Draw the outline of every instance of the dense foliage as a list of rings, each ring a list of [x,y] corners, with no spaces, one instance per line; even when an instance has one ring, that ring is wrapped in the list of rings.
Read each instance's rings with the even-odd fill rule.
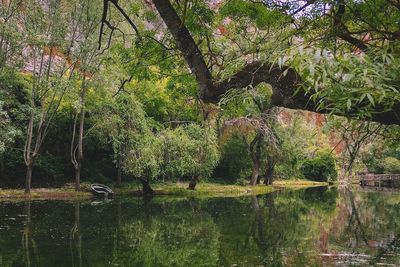
[[[304,160],[301,167],[301,171],[305,178],[310,180],[324,182],[330,181],[335,181],[337,177],[337,173],[335,169],[335,163],[334,159],[330,153],[324,152],[320,152],[315,158],[309,159]]]
[[[28,193],[31,186],[58,186],[75,180],[75,188],[79,189],[80,180],[119,183],[139,180],[143,182],[215,179],[229,183],[271,184],[275,178],[286,179],[303,177],[314,180],[334,180],[339,169],[341,178],[358,172],[399,173],[399,149],[398,110],[400,99],[398,80],[400,71],[398,33],[399,7],[395,4],[382,1],[270,1],[259,2],[240,0],[208,1],[107,1],[11,0],[0,7],[0,186],[25,186]],[[289,110],[284,108],[314,111],[328,115]],[[329,156],[318,151],[330,150]]]

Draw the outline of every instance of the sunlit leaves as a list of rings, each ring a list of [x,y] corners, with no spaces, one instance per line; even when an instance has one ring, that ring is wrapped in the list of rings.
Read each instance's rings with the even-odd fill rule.
[[[275,10],[268,9],[265,5],[260,2],[256,3],[250,1],[240,0],[228,0],[220,11],[222,16],[227,17],[229,16],[234,18],[238,17],[247,18],[255,22],[256,26],[260,28],[265,28],[269,26],[273,26],[287,22],[289,18],[279,11]]]
[[[331,51],[315,49],[295,49],[290,52],[291,55],[290,62],[296,69],[305,81],[304,88],[308,93],[312,94],[311,99],[316,102],[319,110],[327,110],[333,113],[339,114],[357,116],[360,118],[369,118],[376,112],[382,112],[390,110],[395,104],[399,103],[400,97],[398,83],[398,79],[400,72],[400,61],[386,50],[373,50],[366,54],[359,55],[347,53],[335,56]]]

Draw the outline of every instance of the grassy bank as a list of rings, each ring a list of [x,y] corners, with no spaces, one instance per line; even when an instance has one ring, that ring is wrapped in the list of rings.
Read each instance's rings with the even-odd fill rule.
[[[327,183],[316,182],[304,180],[290,180],[286,181],[278,180],[271,186],[260,185],[252,186],[230,185],[206,182],[199,183],[194,191],[187,189],[188,184],[180,182],[176,183],[160,183],[152,185],[156,195],[168,196],[191,197],[232,197],[265,194],[278,190],[286,188],[294,189],[298,188],[327,185]],[[0,189],[0,200],[14,199],[18,199],[22,200],[27,199],[58,200],[72,200],[87,199],[93,197],[89,190],[89,184],[82,184],[82,191],[77,192],[70,188],[46,188],[32,189],[30,194],[25,194],[23,189]],[[126,195],[138,196],[142,196],[141,186],[137,184],[125,184],[124,186],[117,188],[110,187],[114,190],[116,196],[128,196]]]
[[[272,192],[276,190],[274,187],[261,185],[257,186],[226,185],[225,184],[209,183],[207,182],[198,184],[195,190],[187,190],[188,183],[183,183],[180,182],[176,183],[155,184],[153,187],[157,195],[183,196],[204,197],[231,197],[249,195],[264,194]],[[131,187],[116,188],[114,193],[123,195],[130,194],[142,195],[138,185],[133,191]]]
[[[279,188],[281,187],[284,188],[295,188],[323,186],[327,186],[330,185],[326,182],[318,182],[307,180],[295,179],[297,180],[279,180],[275,181],[273,185],[271,186]]]
[[[39,188],[37,189],[32,189],[30,194],[25,194],[24,189],[0,189],[0,200],[8,200],[12,199],[19,200],[17,199],[23,200],[27,199],[48,200],[74,200],[87,199],[92,197],[92,194],[88,191],[84,191],[76,192],[75,190],[67,188]]]

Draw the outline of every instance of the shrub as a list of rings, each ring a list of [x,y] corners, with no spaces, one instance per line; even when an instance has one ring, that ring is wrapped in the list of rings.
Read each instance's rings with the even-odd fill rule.
[[[313,181],[317,181],[324,182],[336,180],[337,174],[335,167],[335,163],[334,159],[330,153],[322,152],[316,157],[312,159],[308,159],[304,160],[300,170],[305,178]]]
[[[400,160],[394,157],[386,157],[384,160],[382,166],[383,164],[384,173],[391,174],[400,174]]]
[[[247,184],[248,182],[246,179],[252,168],[252,162],[246,145],[241,137],[236,135],[233,135],[222,145],[221,150],[221,159],[214,173],[216,177],[220,178],[226,182],[235,182],[241,184],[244,180]]]

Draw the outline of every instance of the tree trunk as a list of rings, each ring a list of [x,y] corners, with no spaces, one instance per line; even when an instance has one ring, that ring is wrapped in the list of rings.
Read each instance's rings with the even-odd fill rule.
[[[82,90],[81,97],[81,101],[80,122],[79,129],[78,150],[78,154],[76,170],[75,184],[75,188],[76,190],[80,190],[80,178],[81,170],[83,159],[83,138],[84,128],[85,108],[85,95],[86,91],[85,80],[83,80]]]
[[[250,180],[250,185],[253,186],[257,184],[257,180],[259,179],[260,161],[261,155],[261,147],[262,135],[259,131],[251,143],[250,146],[250,152],[253,163],[252,174]]]
[[[267,156],[267,161],[265,173],[265,177],[264,184],[267,185],[271,185],[273,182],[274,177],[274,172],[275,164],[276,164],[273,160],[271,156]]]
[[[256,160],[253,160],[253,164],[252,173],[250,180],[250,185],[254,186],[255,184],[256,186],[259,175],[259,172],[260,164],[258,159],[254,159]]]
[[[31,188],[32,171],[32,164],[33,166],[32,162],[29,162],[26,166],[26,174],[25,189],[25,193],[28,193],[29,195]]]
[[[260,184],[262,176],[260,175],[259,174],[256,182],[257,185]]]
[[[76,123],[76,116],[74,123],[72,139],[71,144],[71,160],[74,166],[75,170],[75,190],[80,190],[80,182],[81,170],[83,159],[83,144],[84,130],[85,108],[85,97],[86,91],[85,78],[83,78],[80,99],[80,106],[81,104],[79,115],[79,128],[77,145],[75,146]],[[77,156],[76,154],[77,151]]]
[[[196,184],[197,186],[198,179],[198,175],[193,175],[191,180],[188,186],[188,189],[191,190],[195,190]]]
[[[78,191],[80,190],[80,184],[81,168],[81,162],[78,162],[76,166],[75,167],[75,190]]]
[[[146,196],[150,196],[155,194],[154,190],[151,187],[148,181],[144,179],[140,178],[139,179],[139,180],[142,184],[142,190],[144,195]]]
[[[24,160],[26,167],[26,172],[25,189],[25,193],[30,193],[31,186],[32,170],[33,161],[32,157],[31,148],[32,150],[33,129],[34,111],[34,107],[32,107],[32,112],[31,110],[30,118],[28,123],[27,132],[24,149]],[[31,100],[31,106],[33,106],[33,100]]]
[[[267,168],[265,175],[264,185],[265,184],[266,185],[271,185],[273,182],[273,178],[274,168]]]

